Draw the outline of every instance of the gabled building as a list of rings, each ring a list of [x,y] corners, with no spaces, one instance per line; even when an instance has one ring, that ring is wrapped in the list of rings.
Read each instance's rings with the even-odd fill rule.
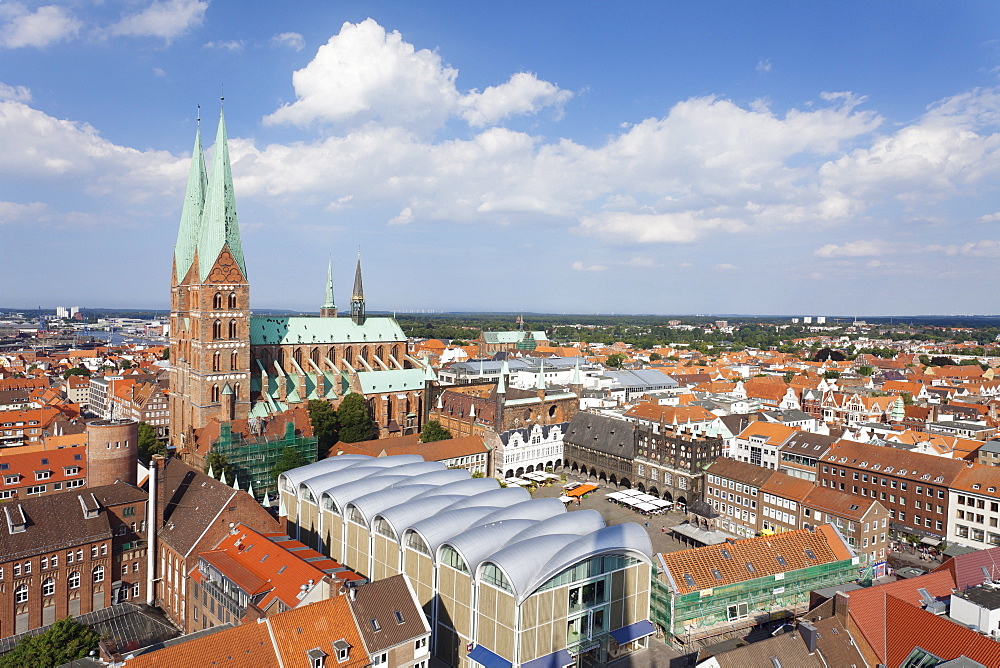
[[[739,629],[788,618],[806,609],[811,591],[852,581],[857,578],[858,558],[833,525],[825,524],[809,529],[802,529],[772,536],[750,538],[671,553],[658,554],[653,586],[652,620],[665,631],[667,642],[684,647],[696,642],[708,643],[713,637]]]
[[[381,439],[349,443],[339,442],[331,448],[331,456],[347,454],[380,457],[403,455],[417,455],[429,462],[439,462],[449,468],[463,468],[474,474],[488,475],[492,468],[490,459],[492,452],[480,436],[467,436],[423,443],[418,435],[410,435],[394,439]]]

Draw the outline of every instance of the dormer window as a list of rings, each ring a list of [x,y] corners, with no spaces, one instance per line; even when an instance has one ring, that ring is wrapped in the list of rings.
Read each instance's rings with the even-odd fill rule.
[[[319,647],[308,650],[307,655],[310,668],[324,668],[326,653],[322,651]]]
[[[351,645],[345,640],[343,639],[336,641],[332,644],[336,654],[338,662],[343,662],[349,660]]]
[[[377,619],[371,619],[370,622],[373,632],[377,632],[381,630],[381,627]]]

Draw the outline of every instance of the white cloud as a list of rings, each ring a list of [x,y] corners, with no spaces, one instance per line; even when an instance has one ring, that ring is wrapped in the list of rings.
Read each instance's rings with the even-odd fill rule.
[[[982,216],[978,219],[981,222],[987,223],[992,222],[996,222],[1000,221],[1000,212],[995,213]]]
[[[764,58],[759,59],[755,69],[758,72],[766,73],[771,71],[772,65],[770,59]]]
[[[987,239],[969,243],[950,245],[927,245],[926,250],[933,252],[937,252],[942,253],[948,256],[959,256],[990,258],[995,257],[1000,257],[1000,241]]]
[[[511,76],[510,80],[502,85],[488,87],[483,92],[473,91],[461,99],[462,116],[472,127],[480,127],[494,124],[506,117],[516,114],[534,114],[546,107],[555,107],[559,110],[572,96],[572,92],[564,90],[549,82],[539,80],[533,73],[518,73]]]
[[[425,49],[417,49],[396,31],[388,32],[371,18],[356,24],[344,23],[339,33],[318,49],[312,61],[292,75],[296,100],[282,106],[263,119],[266,124],[290,124],[304,127],[319,123],[358,127],[368,122],[400,126],[419,133],[436,130],[450,117],[461,117],[474,127],[484,127],[516,114],[534,114],[546,107],[561,109],[573,94],[528,73],[516,73],[505,83],[463,95],[456,87],[457,70],[443,62],[438,53]]]
[[[878,240],[856,240],[839,245],[833,244],[827,244],[813,252],[814,256],[826,258],[841,257],[858,257],[881,256],[885,251],[885,242]]]
[[[648,257],[636,256],[622,263],[626,266],[641,268],[648,268],[662,266],[653,259]]]
[[[0,28],[0,44],[7,48],[37,47],[41,48],[53,43],[75,36],[79,31],[82,24],[64,8],[53,5],[43,6],[31,13],[22,3],[16,3],[0,4],[0,20],[3,24]]]
[[[194,27],[202,24],[208,5],[207,0],[154,0],[142,10],[124,17],[117,23],[110,27],[110,33],[114,35],[141,36],[157,37],[169,41],[184,34]]]
[[[576,271],[602,272],[608,270],[607,266],[598,264],[588,265],[580,261],[576,261],[572,263],[571,268]]]
[[[156,67],[153,70],[154,75],[161,78],[166,78],[167,74],[166,73],[162,68]]]
[[[398,215],[390,219],[388,222],[389,226],[404,225],[408,224],[414,220],[414,215],[412,209],[408,206],[403,209]]]
[[[32,98],[31,92],[27,87],[21,86],[12,86],[0,82],[0,101],[7,101],[7,100],[24,103],[30,102]]]
[[[230,41],[211,41],[204,44],[203,48],[223,51],[236,52],[242,52],[244,48],[244,41],[232,40]]]
[[[28,204],[21,204],[14,202],[4,201],[0,201],[0,225],[35,220],[44,215],[47,209],[47,205],[40,202],[36,202]]]
[[[739,267],[735,265],[726,263],[716,264],[715,267],[716,270],[725,271],[734,271],[739,269]]]
[[[373,120],[386,124],[413,127],[436,128],[443,122],[459,98],[454,83],[457,71],[443,64],[439,55],[426,49],[417,50],[396,31],[389,33],[371,18],[358,24],[344,23],[340,32],[319,48],[313,60],[304,68],[293,73],[293,85],[298,100],[281,107],[264,119],[265,123],[287,123],[304,127],[314,123],[362,123]]]
[[[277,47],[287,47],[299,52],[305,47],[305,39],[300,33],[294,32],[284,32],[273,36],[270,40],[271,45]]]

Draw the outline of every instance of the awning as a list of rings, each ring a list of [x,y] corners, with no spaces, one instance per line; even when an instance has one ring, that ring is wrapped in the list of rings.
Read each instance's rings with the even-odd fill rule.
[[[567,650],[563,649],[553,653],[527,662],[522,664],[522,668],[565,668],[568,666],[574,666],[576,662],[572,655]]]
[[[512,663],[508,661],[481,645],[478,645],[468,654],[468,658],[478,663],[486,668],[512,668]]]
[[[646,619],[629,625],[625,627],[612,631],[611,635],[619,645],[624,645],[635,640],[646,637],[655,633],[655,629],[652,623]]]
[[[927,545],[931,546],[935,546],[939,545],[942,541],[937,539],[926,536],[922,537],[920,542]]]
[[[584,484],[567,492],[568,496],[578,497],[597,489],[597,485]]]

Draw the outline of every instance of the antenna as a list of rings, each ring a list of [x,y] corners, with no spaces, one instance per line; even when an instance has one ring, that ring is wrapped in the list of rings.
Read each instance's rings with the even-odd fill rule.
[[[220,85],[221,92],[220,97],[220,102],[224,102],[224,83]]]
[[[201,121],[200,114],[200,105],[201,104],[197,105],[197,119],[196,119],[199,126],[200,126],[200,119]]]

